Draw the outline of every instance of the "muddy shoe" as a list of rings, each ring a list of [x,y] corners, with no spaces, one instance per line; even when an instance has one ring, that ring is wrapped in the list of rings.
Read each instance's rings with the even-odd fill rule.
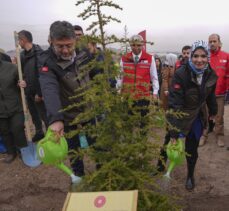
[[[8,155],[4,158],[3,162],[9,164],[13,162],[16,157],[16,154],[6,154]]]
[[[190,191],[194,189],[195,188],[195,184],[194,177],[188,177],[186,181],[186,182],[185,186],[186,190]]]
[[[221,137],[218,137],[217,140],[217,145],[220,147],[224,147],[225,143],[224,145],[224,142]]]
[[[207,140],[207,136],[201,136],[199,143],[199,147],[200,146],[206,145],[205,144]]]

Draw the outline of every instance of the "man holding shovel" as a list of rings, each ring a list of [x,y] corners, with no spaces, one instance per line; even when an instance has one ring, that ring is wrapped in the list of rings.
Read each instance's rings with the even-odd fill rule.
[[[40,88],[38,77],[38,57],[42,50],[39,45],[34,44],[32,35],[29,31],[23,30],[18,33],[19,43],[22,49],[25,49],[21,53],[21,61],[24,78],[25,79],[19,83],[25,90],[26,99],[27,103],[32,119],[33,123],[34,123],[36,132],[32,139],[34,143],[40,140],[44,137],[42,126],[42,119],[45,124],[46,128],[48,124],[46,115],[46,111],[43,100]]]

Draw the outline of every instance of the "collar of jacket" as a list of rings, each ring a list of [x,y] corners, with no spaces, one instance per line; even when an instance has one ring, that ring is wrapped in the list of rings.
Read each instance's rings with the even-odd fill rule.
[[[35,44],[33,44],[32,48],[29,50],[27,52],[25,49],[22,53],[25,58],[29,58],[34,56],[36,52],[41,51],[42,50],[40,46]]]
[[[204,72],[203,77],[206,83],[207,88],[208,86],[212,86],[213,84],[217,82],[217,78],[218,78],[214,71],[212,69],[210,65],[209,65],[207,69]],[[187,63],[186,66],[188,69],[190,73],[191,79],[192,82],[199,86],[197,82],[196,76],[191,69],[191,68]],[[211,80],[208,80],[209,79]]]
[[[132,51],[128,53],[127,53],[125,57],[126,60],[130,62],[134,62],[133,57],[133,52]],[[146,52],[142,50],[142,51],[141,54],[142,52],[140,59],[139,57],[139,61],[147,59],[146,54]]]
[[[211,55],[216,55],[221,51],[221,47],[219,47],[218,50],[214,51],[210,50],[212,51],[210,51]]]

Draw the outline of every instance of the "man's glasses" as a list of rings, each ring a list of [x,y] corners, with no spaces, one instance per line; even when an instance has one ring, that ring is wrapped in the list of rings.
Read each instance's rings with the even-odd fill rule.
[[[56,49],[54,50],[59,50],[57,51],[62,50],[66,48],[68,50],[73,50],[74,49],[74,45],[72,44],[62,45],[56,44],[58,45],[54,45],[52,46]]]

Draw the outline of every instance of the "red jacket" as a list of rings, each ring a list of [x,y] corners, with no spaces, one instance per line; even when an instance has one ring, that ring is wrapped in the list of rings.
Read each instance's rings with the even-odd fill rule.
[[[175,69],[178,69],[181,65],[181,61],[179,60],[177,60],[175,64]]]
[[[126,89],[129,92],[133,93],[134,97],[134,98],[138,98],[150,96],[151,86],[150,72],[150,68],[152,60],[152,55],[149,54],[142,50],[142,54],[137,64],[134,63],[133,59],[132,52],[131,52],[127,54],[122,57],[123,69],[124,74],[123,79],[123,91],[127,93]]]
[[[220,48],[217,52],[211,51],[210,62],[210,64],[213,69],[216,73],[218,77],[216,88],[215,92],[216,96],[224,95],[229,88],[229,54],[223,51],[222,52]]]

